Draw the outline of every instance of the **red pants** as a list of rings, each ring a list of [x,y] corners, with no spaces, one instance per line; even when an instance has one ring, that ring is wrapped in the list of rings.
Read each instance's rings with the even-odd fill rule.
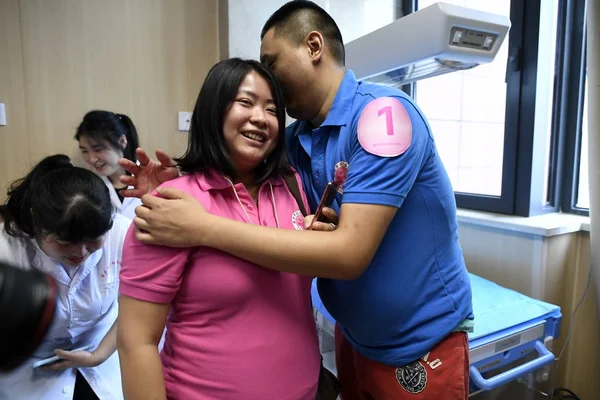
[[[342,400],[462,400],[468,399],[469,379],[469,367],[467,334],[463,332],[452,333],[420,360],[402,367],[394,367],[376,362],[366,358],[357,352],[346,339],[336,324],[335,336],[336,366],[341,385],[341,394]]]

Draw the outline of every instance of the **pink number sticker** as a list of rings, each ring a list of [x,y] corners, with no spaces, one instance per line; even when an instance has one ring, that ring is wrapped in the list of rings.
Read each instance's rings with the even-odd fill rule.
[[[409,115],[398,99],[387,97],[372,100],[364,109],[359,119],[357,132],[359,142],[366,151],[372,154],[384,157],[394,157],[402,154],[409,148],[412,138],[412,126]]]

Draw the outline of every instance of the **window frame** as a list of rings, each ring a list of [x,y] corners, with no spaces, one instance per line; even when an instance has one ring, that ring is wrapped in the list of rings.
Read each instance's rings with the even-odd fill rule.
[[[555,96],[553,100],[552,121],[552,127],[549,162],[547,181],[548,189],[545,201],[544,208],[553,211],[560,211],[561,200],[560,196],[563,182],[563,172],[566,124],[566,118],[561,117],[565,115],[569,103],[566,96]],[[555,86],[555,93],[566,94],[569,89],[569,80],[571,51],[570,43],[573,29],[572,25],[573,21],[573,1],[561,1],[560,7],[557,49],[555,63],[556,67]]]
[[[564,82],[564,90],[562,94],[565,103],[563,111],[562,131],[557,129],[557,135],[563,140],[556,140],[556,152],[562,156],[561,162],[557,164],[553,179],[557,181],[556,188],[553,199],[558,205],[562,212],[589,216],[589,209],[577,207],[579,184],[579,177],[581,154],[583,108],[585,96],[585,83],[587,67],[586,6],[586,0],[568,0],[571,17],[568,22],[569,32],[568,39],[565,43],[566,55],[564,60],[565,68],[568,72],[563,76]]]

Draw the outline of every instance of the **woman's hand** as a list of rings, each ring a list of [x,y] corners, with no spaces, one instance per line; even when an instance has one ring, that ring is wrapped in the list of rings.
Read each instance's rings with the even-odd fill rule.
[[[339,218],[336,212],[332,209],[328,207],[324,207],[322,213],[325,218],[326,222],[313,221],[315,215],[309,215],[304,218],[304,223],[305,229],[309,230],[322,231],[332,231],[337,229],[337,225],[339,221]]]
[[[133,186],[133,189],[124,189],[120,191],[121,195],[125,197],[133,197],[140,198],[144,195],[150,193],[163,183],[178,177],[179,173],[173,161],[163,150],[156,150],[156,156],[159,162],[150,159],[146,153],[141,147],[135,151],[139,161],[139,165],[127,159],[121,159],[118,164],[133,175],[124,175],[119,178],[121,182],[129,186]]]
[[[48,370],[60,370],[85,367],[95,367],[107,360],[96,352],[80,351],[68,351],[57,349],[54,352],[61,360],[53,364],[41,367],[39,369]]]

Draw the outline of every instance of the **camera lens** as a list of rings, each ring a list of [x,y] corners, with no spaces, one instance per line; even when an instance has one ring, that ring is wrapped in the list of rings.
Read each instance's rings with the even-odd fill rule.
[[[7,371],[15,368],[27,359],[35,350],[45,335],[52,321],[56,304],[56,284],[51,277],[37,270],[22,270],[0,262],[0,370]]]

